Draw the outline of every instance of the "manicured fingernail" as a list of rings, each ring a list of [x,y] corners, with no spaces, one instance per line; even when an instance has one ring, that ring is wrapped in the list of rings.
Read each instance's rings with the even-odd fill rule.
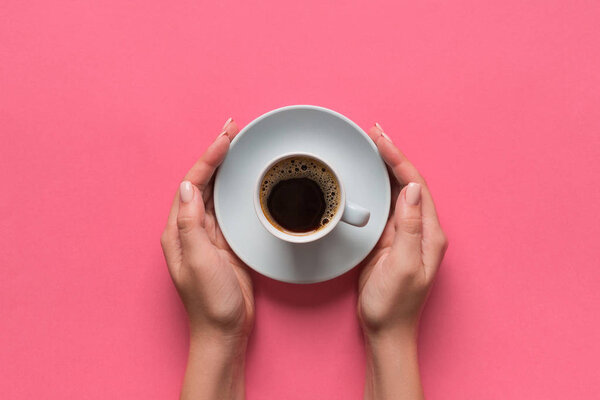
[[[180,185],[180,198],[183,203],[187,203],[191,202],[194,196],[194,193],[193,188],[191,182],[187,181],[183,181]]]
[[[233,121],[232,117],[229,117],[224,124],[222,128],[224,130],[226,130],[227,126]]]
[[[391,138],[386,134],[379,123],[375,122],[375,126],[381,131],[381,135],[389,141],[391,142]]]
[[[420,201],[421,197],[421,185],[417,183],[412,183],[412,182],[408,184],[406,191],[406,200],[409,205],[418,205]]]

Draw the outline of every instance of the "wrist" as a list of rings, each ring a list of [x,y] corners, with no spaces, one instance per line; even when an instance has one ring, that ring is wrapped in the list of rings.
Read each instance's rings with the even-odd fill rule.
[[[229,345],[240,344],[246,342],[250,333],[252,326],[247,320],[239,321],[237,319],[232,321],[223,321],[202,315],[200,316],[189,314],[189,322],[190,340],[203,339],[212,341],[216,344],[225,344]]]
[[[190,329],[190,354],[200,352],[210,354],[216,358],[223,361],[243,361],[245,357],[245,353],[248,339],[246,335],[231,334],[217,330],[205,329]]]
[[[245,357],[247,341],[247,337],[233,336],[204,330],[198,331],[192,330],[190,336],[190,345],[187,369],[181,396],[183,400],[200,398],[244,399],[244,383]]]
[[[380,330],[376,332],[365,333],[365,344],[367,360],[366,372],[365,399],[385,399],[389,398],[400,399],[422,399],[423,395],[420,382],[417,345],[417,329],[410,327],[404,327],[395,329]]]
[[[407,321],[400,323],[372,326],[368,326],[367,324],[361,323],[361,327],[367,343],[371,342],[375,343],[392,341],[397,340],[408,341],[412,340],[416,341],[418,334],[418,320],[414,321]]]
[[[370,353],[405,353],[408,351],[416,353],[417,345],[418,332],[417,328],[409,326],[404,327],[399,327],[392,329],[364,332],[366,350]]]

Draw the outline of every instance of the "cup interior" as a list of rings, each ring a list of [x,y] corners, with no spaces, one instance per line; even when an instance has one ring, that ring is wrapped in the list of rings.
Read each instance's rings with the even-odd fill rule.
[[[255,210],[258,218],[264,227],[277,238],[294,243],[305,243],[314,241],[323,237],[333,230],[342,217],[343,212],[345,205],[345,193],[338,175],[334,169],[326,162],[318,156],[308,153],[297,152],[280,155],[268,163],[258,176],[254,197]],[[297,158],[302,159],[315,160],[315,167],[324,167],[323,171],[328,170],[325,174],[329,178],[333,178],[338,193],[334,193],[328,192],[325,196],[331,195],[333,197],[327,197],[326,204],[329,205],[335,204],[335,208],[331,207],[326,209],[324,216],[327,220],[326,224],[313,230],[302,232],[292,231],[283,227],[271,216],[265,201],[267,194],[263,193],[265,189],[265,183],[272,172],[272,168],[282,162],[286,163]],[[295,169],[301,174],[302,172],[299,167]],[[323,188],[324,183],[320,182],[320,187]],[[293,168],[294,164],[288,165]],[[285,175],[286,171],[281,171]],[[293,170],[289,171],[293,174]]]

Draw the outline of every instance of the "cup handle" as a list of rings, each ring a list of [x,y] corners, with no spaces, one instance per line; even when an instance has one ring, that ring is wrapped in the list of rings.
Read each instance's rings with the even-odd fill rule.
[[[341,220],[349,224],[354,226],[361,227],[365,226],[368,222],[370,217],[370,211],[364,208],[353,203],[347,201],[342,215]]]

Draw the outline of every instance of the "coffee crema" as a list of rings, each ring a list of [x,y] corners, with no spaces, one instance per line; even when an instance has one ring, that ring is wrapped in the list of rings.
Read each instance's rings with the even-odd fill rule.
[[[324,164],[318,160],[308,156],[290,156],[279,161],[268,170],[262,179],[260,189],[260,203],[262,211],[269,222],[279,230],[305,234],[324,228],[330,222],[337,212],[340,201],[340,191],[338,182],[332,171]]]

